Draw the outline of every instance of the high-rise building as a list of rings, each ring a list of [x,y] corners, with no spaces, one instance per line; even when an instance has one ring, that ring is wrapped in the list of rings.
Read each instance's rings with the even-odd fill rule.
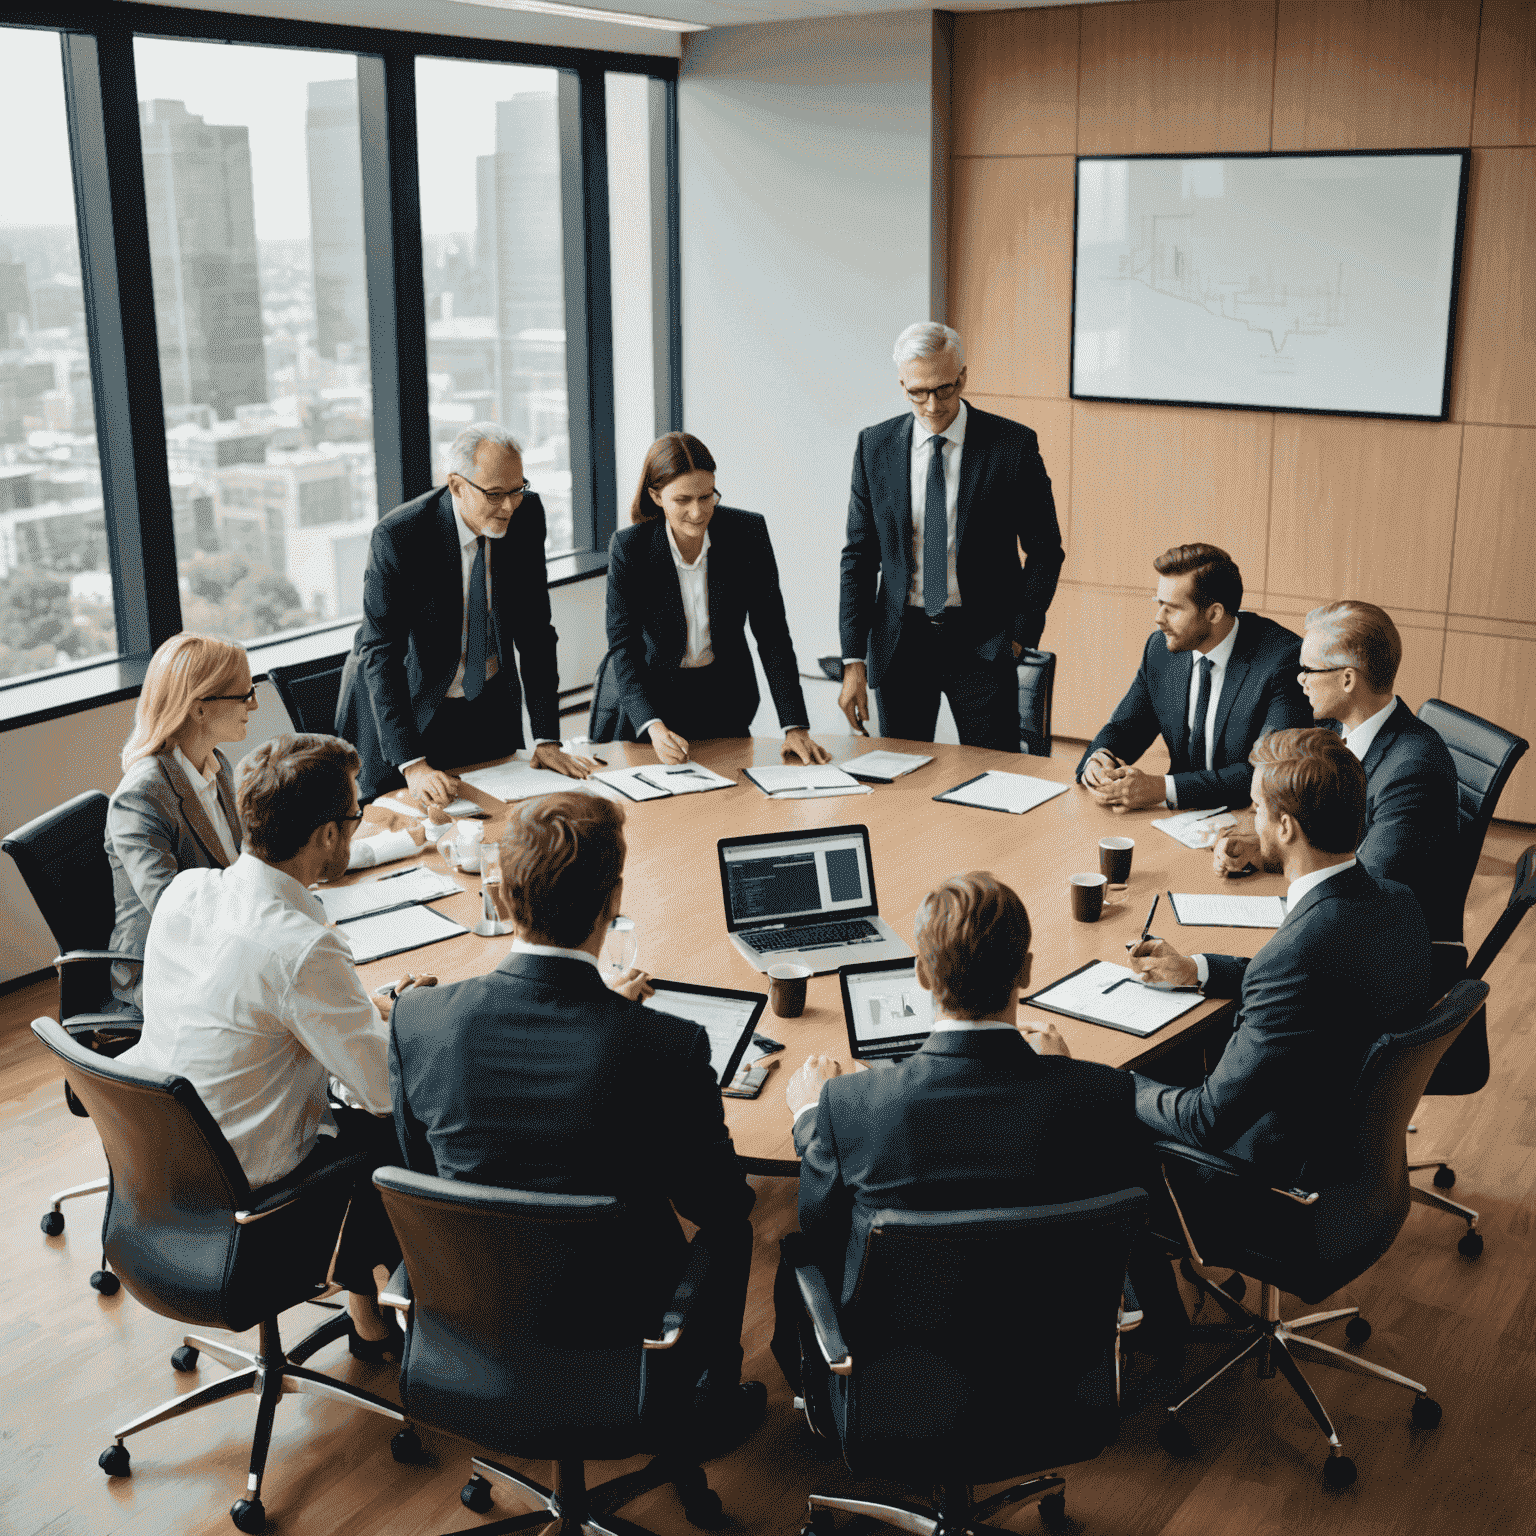
[[[207,124],[178,101],[154,100],[139,103],[162,387],[168,412],[189,406],[209,406],[220,419],[232,419],[237,407],[268,399],[258,272],[248,128]]]
[[[364,250],[358,96],[356,78],[309,83],[305,125],[318,353],[333,360],[363,361],[368,337],[366,270]]]

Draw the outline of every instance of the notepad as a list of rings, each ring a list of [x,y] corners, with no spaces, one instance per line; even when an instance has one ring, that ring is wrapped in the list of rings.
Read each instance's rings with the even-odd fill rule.
[[[844,771],[855,777],[880,782],[891,782],[933,761],[932,755],[906,754],[881,749],[869,752],[840,765]]]
[[[1285,898],[1277,897],[1187,894],[1169,892],[1176,919],[1181,925],[1276,929],[1284,922],[1286,914]]]
[[[989,770],[982,774],[934,797],[935,802],[964,805],[1016,814],[1022,814],[1067,791],[1069,786],[1027,775]]]
[[[1135,971],[1107,962],[1093,961],[1022,1001],[1049,1011],[1145,1038],[1199,1005],[1203,999],[1197,990],[1158,990],[1142,984]]]
[[[399,794],[380,797],[373,802],[379,808],[425,820],[427,812]],[[438,809],[439,815],[446,815],[453,818],[470,817],[485,817],[489,813],[475,802],[463,797],[458,797],[447,805]]]
[[[405,906],[433,901],[461,892],[465,888],[450,877],[419,866],[403,873],[342,887],[321,889],[316,892],[329,920],[338,923],[345,923],[361,917]]]
[[[468,932],[467,928],[428,906],[414,905],[382,913],[361,917],[348,922],[336,930],[345,938],[358,965],[425,946]]]
[[[1186,847],[1196,849],[1210,847],[1225,829],[1236,825],[1236,818],[1222,807],[1214,810],[1195,810],[1165,818],[1153,819],[1151,825],[1167,834]]]
[[[744,775],[770,798],[804,798],[871,793],[869,787],[861,784],[841,768],[830,765],[785,765],[754,766],[743,768]]]

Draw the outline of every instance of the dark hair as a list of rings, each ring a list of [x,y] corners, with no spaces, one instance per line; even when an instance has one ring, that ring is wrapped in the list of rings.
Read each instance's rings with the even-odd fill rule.
[[[1243,584],[1239,568],[1226,552],[1213,544],[1196,542],[1172,547],[1153,561],[1158,574],[1172,576],[1193,575],[1192,598],[1201,610],[1220,602],[1228,616],[1236,616],[1242,606]]]
[[[715,472],[716,463],[706,446],[691,434],[675,431],[663,435],[652,444],[646,454],[637,490],[630,509],[631,523],[648,521],[660,516],[660,509],[649,493],[662,490],[667,484],[683,475],[696,470]]]
[[[304,847],[316,829],[354,814],[354,778],[360,767],[360,757],[352,745],[337,737],[318,734],[282,734],[258,746],[243,760],[237,802],[246,840],[255,856],[275,865],[288,861]]]
[[[1371,692],[1378,695],[1391,693],[1402,657],[1402,642],[1394,622],[1384,610],[1374,604],[1353,600],[1341,600],[1315,608],[1306,615],[1307,629],[1316,628],[1326,641],[1325,655],[1329,665],[1347,665],[1359,671]]]
[[[585,943],[623,874],[621,834],[626,814],[621,806],[590,793],[555,792],[530,801],[511,817],[500,843],[503,878],[516,924],[526,938],[573,948]]]
[[[932,981],[937,1008],[965,1017],[978,1017],[1005,1009],[1024,963],[1032,935],[1028,915],[1019,895],[988,872],[974,871],[954,876],[926,897],[918,912],[915,927],[916,946]]]
[[[1366,813],[1367,787],[1363,767],[1338,734],[1320,727],[1277,730],[1260,739],[1253,748],[1248,761],[1259,770],[1259,786],[1267,812],[1273,817],[1283,814],[1291,816],[1315,851],[1337,854],[1353,852],[1358,845]]]

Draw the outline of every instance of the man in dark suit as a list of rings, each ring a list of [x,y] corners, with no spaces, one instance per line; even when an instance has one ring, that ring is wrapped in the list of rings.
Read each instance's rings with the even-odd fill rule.
[[[1458,832],[1458,786],[1454,762],[1439,732],[1419,721],[1393,691],[1403,646],[1395,624],[1385,610],[1368,603],[1344,599],[1309,612],[1300,653],[1302,686],[1316,719],[1336,722],[1346,746],[1363,765],[1367,786],[1366,820],[1355,856],[1379,881],[1390,880],[1409,886],[1421,904],[1432,940],[1460,940],[1462,914],[1453,907],[1452,891]],[[1233,831],[1216,843],[1215,864],[1218,873],[1233,874],[1256,856],[1257,836]]]
[[[971,407],[960,397],[967,379],[961,338],[947,326],[920,322],[898,336],[894,351],[898,379],[912,409],[860,433],[854,462],[846,541],[841,560],[839,624],[844,673],[839,705],[856,731],[869,719],[868,688],[875,688],[882,736],[932,742],[941,693],[948,698],[962,744],[1019,751],[1016,656],[1039,642],[1064,556],[1050,484],[1033,430]]]
[[[640,1005],[637,998],[651,989],[637,970],[611,991],[596,968],[602,940],[621,903],[624,847],[622,808],[591,795],[555,793],[515,810],[501,844],[503,885],[492,887],[498,911],[520,934],[506,958],[485,976],[435,990],[425,1007],[414,990],[394,1006],[389,1078],[398,1135],[407,1166],[422,1173],[526,1190],[618,1196],[648,1237],[623,1259],[654,1296],[658,1318],[681,1274],[689,1248],[672,1208],[697,1226],[711,1259],[702,1314],[667,1367],[680,1389],[695,1393],[703,1443],[713,1454],[747,1435],[762,1416],[767,1394],[760,1383],[740,1383],[741,1333],[752,1241],[749,1213],[754,1200],[729,1138],[705,1032],[699,1026]]]
[[[1158,982],[1201,987],[1211,996],[1241,997],[1237,1023],[1219,1061],[1198,1087],[1172,1087],[1135,1073],[1138,1120],[1158,1135],[1251,1162],[1277,1187],[1315,1186],[1349,1144],[1345,1108],[1370,1044],[1381,1035],[1413,1024],[1429,999],[1430,939],[1419,905],[1408,888],[1373,877],[1354,856],[1366,804],[1366,778],[1356,758],[1334,732],[1312,728],[1277,731],[1254,747],[1252,788],[1261,867],[1290,879],[1285,921],[1255,957],[1181,956],[1162,940],[1149,941],[1134,952],[1133,967]]]
[[[1243,592],[1241,572],[1227,553],[1212,544],[1194,543],[1171,548],[1153,562],[1158,573],[1156,631],[1147,641],[1134,683],[1078,764],[1077,777],[1100,803],[1120,811],[1164,805],[1181,809],[1247,804],[1248,755],[1255,742],[1271,731],[1308,724],[1312,715],[1297,679],[1299,640],[1291,631],[1257,614],[1239,611]],[[1171,770],[1165,775],[1148,774],[1133,765],[1160,733],[1168,748]]]
[[[375,526],[364,576],[363,618],[343,672],[335,732],[356,745],[363,762],[358,789],[365,802],[404,783],[416,796],[445,805],[457,795],[457,783],[445,769],[506,756],[523,746],[521,695],[512,661],[515,645],[535,741],[534,764],[583,778],[593,766],[560,751],[556,633],[551,622],[544,553],[545,517],[539,497],[528,493],[519,446],[507,431],[493,422],[467,427],[450,446],[447,484],[393,510]]]

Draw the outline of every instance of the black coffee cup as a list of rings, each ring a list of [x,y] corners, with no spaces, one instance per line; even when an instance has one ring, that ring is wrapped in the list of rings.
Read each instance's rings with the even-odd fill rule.
[[[1128,883],[1131,871],[1134,847],[1134,840],[1127,837],[1106,837],[1099,841],[1099,869],[1110,885],[1124,885]]]
[[[1069,885],[1073,918],[1079,922],[1090,923],[1098,921],[1103,911],[1105,891],[1108,882],[1102,873],[1079,873],[1071,876]]]
[[[770,982],[770,1006],[777,1017],[787,1019],[799,1017],[803,1013],[807,995],[807,983],[812,973],[810,967],[788,963],[772,965],[767,972]]]

